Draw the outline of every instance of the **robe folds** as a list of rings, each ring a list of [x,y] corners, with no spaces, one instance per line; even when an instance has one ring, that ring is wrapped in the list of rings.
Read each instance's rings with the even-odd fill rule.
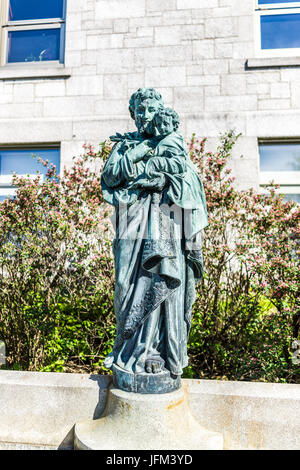
[[[131,152],[133,147],[142,143],[138,133],[127,134],[116,143],[105,165],[102,176],[102,189],[104,199],[115,207],[115,226],[116,232],[113,244],[116,282],[114,304],[117,327],[117,334],[112,353],[105,359],[105,365],[110,368],[113,363],[125,370],[135,373],[145,372],[145,363],[148,358],[163,358],[166,368],[174,375],[182,375],[182,369],[188,365],[187,344],[191,321],[192,305],[195,299],[195,285],[201,279],[203,272],[203,265],[201,243],[201,231],[207,224],[207,213],[203,186],[196,168],[190,160],[182,137],[174,132],[158,141],[149,158],[133,163]],[[155,181],[163,175],[165,183],[163,189],[155,190],[155,185],[150,189],[146,187],[132,187],[137,181]]]

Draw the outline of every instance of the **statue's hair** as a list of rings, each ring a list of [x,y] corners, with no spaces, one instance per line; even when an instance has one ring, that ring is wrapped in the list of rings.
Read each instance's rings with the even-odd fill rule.
[[[171,108],[167,107],[168,108],[163,108],[159,109],[157,113],[157,117],[163,116],[164,115],[171,116],[172,118],[173,126],[175,131],[178,129],[180,122],[179,116],[176,111]]]
[[[154,89],[152,88],[139,88],[131,97],[129,103],[129,111],[132,118],[133,120],[134,118],[135,102],[137,100],[142,101],[148,98],[153,99],[155,99],[161,103],[161,107],[163,107],[163,102],[161,94]]]

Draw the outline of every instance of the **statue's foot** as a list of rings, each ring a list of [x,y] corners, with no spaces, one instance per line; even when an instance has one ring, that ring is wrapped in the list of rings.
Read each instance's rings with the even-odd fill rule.
[[[148,357],[145,363],[145,369],[147,373],[151,373],[156,374],[162,372],[165,362],[161,357],[157,356],[151,356],[153,357]]]

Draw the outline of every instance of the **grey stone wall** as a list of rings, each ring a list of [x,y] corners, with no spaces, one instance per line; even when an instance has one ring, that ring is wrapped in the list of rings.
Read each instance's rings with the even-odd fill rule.
[[[40,78],[43,68],[36,66],[32,78],[11,80],[12,67],[3,67],[0,74],[0,144],[32,142],[62,142],[62,164],[68,164],[73,156],[80,153],[84,142],[97,143],[117,131],[133,130],[134,126],[128,114],[128,98],[139,87],[154,86],[163,94],[166,104],[175,108],[182,118],[181,132],[187,139],[194,132],[201,137],[209,137],[208,146],[213,149],[220,132],[234,128],[243,134],[234,152],[232,164],[239,187],[258,186],[258,160],[257,137],[300,136],[300,67],[269,67],[268,59],[258,68],[246,68],[246,60],[255,58],[254,39],[254,0],[68,0],[66,28],[65,66],[70,78],[56,77],[53,71],[49,73],[50,78]],[[22,69],[27,75],[29,66]]]
[[[58,448],[63,449],[72,448],[74,425],[83,421],[97,419],[101,416],[105,408],[107,395],[111,377],[107,376],[80,374],[8,371],[2,370],[0,374],[0,407],[1,411],[0,430],[0,449]],[[188,395],[191,412],[195,419],[207,430],[222,433],[224,438],[224,449],[237,449],[298,450],[300,443],[300,395],[299,384],[285,384],[184,379],[183,386]]]

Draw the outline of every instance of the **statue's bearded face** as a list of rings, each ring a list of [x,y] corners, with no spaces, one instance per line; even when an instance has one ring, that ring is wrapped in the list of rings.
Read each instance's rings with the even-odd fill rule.
[[[136,100],[135,105],[135,109],[134,113],[135,119],[135,123],[137,127],[140,134],[154,135],[155,130],[154,121],[154,117],[158,110],[160,106],[160,102],[158,100],[149,98],[142,100]]]

